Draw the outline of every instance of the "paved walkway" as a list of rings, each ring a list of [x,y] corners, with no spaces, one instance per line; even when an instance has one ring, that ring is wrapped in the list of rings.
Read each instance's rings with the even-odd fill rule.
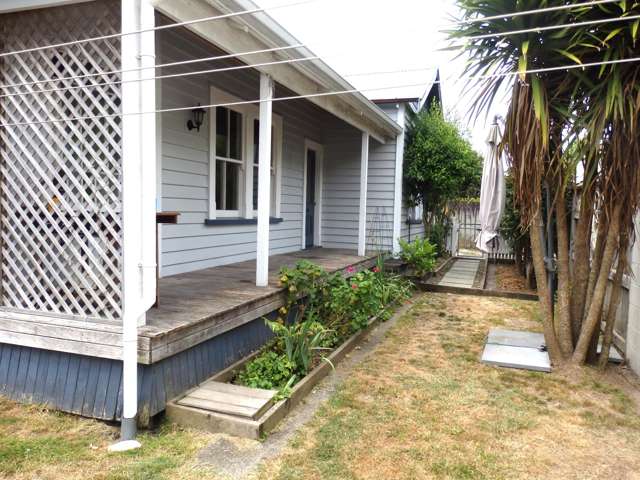
[[[476,259],[468,258],[456,258],[453,264],[438,283],[438,285],[457,287],[461,287],[472,288],[481,262],[480,258]]]

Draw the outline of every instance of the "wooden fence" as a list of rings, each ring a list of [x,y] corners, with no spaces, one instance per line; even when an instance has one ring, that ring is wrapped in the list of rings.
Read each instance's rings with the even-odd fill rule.
[[[483,253],[476,248],[476,241],[481,229],[479,217],[479,204],[475,203],[457,204],[452,210],[450,215],[452,225],[451,232],[448,238],[448,247],[451,253],[457,255],[480,255]],[[505,239],[500,234],[495,241],[495,249],[487,256],[490,258],[510,260],[514,259],[513,251]]]

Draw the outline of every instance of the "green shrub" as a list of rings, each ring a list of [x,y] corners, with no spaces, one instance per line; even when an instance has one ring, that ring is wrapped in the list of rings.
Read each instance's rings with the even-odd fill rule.
[[[236,378],[236,383],[249,387],[272,390],[280,390],[286,386],[295,373],[295,365],[283,354],[279,354],[272,350],[266,350],[247,364],[242,372],[240,372]]]
[[[297,303],[299,298],[306,297],[305,303],[313,308],[319,302],[319,297],[322,293],[322,286],[326,283],[328,275],[321,267],[307,260],[302,260],[297,262],[294,268],[282,267],[280,271],[280,284],[285,288],[287,293],[289,306]]]
[[[310,318],[303,321],[296,321],[288,325],[276,321],[272,321],[265,319],[266,323],[276,336],[278,342],[282,344],[284,348],[284,354],[288,361],[299,375],[304,376],[309,371],[314,359],[319,352],[328,348],[323,346],[325,339],[329,335],[329,331],[314,319]]]
[[[389,316],[388,306],[411,295],[412,284],[398,276],[387,275],[383,270],[381,261],[373,270],[364,270],[347,279],[340,273],[329,275],[316,265],[307,261],[301,261],[293,268],[282,268],[279,281],[288,291],[287,303],[279,311],[279,317],[276,321],[264,320],[276,336],[264,352],[247,364],[244,370],[236,377],[235,382],[249,387],[279,390],[278,398],[286,398],[296,381],[308,373],[318,359],[329,362],[322,353],[334,348],[350,335],[368,326],[369,319],[375,315],[380,315],[385,319]],[[287,324],[286,317],[296,307],[296,319]],[[352,274],[356,270],[351,267],[347,271]]]
[[[414,269],[415,273],[418,277],[422,277],[433,270],[435,266],[436,250],[435,246],[426,239],[415,238],[415,240],[409,243],[400,238],[399,242],[401,247],[401,251],[400,255],[401,259]]]
[[[435,255],[437,257],[444,255],[446,252],[446,240],[450,227],[446,221],[443,223],[435,223],[431,225],[427,232],[427,238],[434,247]]]

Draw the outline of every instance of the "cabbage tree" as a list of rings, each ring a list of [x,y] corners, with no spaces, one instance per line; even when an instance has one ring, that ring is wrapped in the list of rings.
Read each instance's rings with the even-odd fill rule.
[[[523,226],[528,228],[547,345],[555,362],[569,360],[580,365],[593,357],[603,321],[605,350],[608,355],[615,311],[619,302],[622,274],[627,268],[627,250],[633,236],[633,218],[640,196],[640,139],[636,131],[640,115],[640,63],[632,62],[581,68],[561,68],[598,62],[617,61],[639,56],[640,50],[636,44],[639,22],[635,20],[598,23],[576,27],[508,34],[512,31],[640,15],[640,6],[634,2],[624,1],[496,19],[482,19],[499,15],[570,4],[567,0],[457,0],[462,13],[460,26],[450,36],[463,54],[470,58],[465,73],[473,78],[468,86],[476,93],[471,115],[480,115],[506,90],[509,102],[503,145],[514,180],[514,195],[522,216]],[[554,308],[548,284],[544,245],[543,192],[546,187],[552,201],[548,215],[555,218],[557,289],[557,304]],[[579,192],[579,217],[574,234],[574,247],[570,255],[569,224],[565,198],[568,192]],[[616,268],[614,291],[609,306],[605,309],[605,296],[611,268]],[[597,232],[595,246],[590,242],[592,229]],[[578,171],[582,176],[579,186],[575,184]]]

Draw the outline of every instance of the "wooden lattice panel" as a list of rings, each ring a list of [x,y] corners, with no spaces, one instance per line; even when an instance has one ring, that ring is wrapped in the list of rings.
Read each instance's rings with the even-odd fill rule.
[[[5,308],[110,320],[120,318],[122,301],[122,209],[121,120],[118,116],[98,119],[0,128],[0,198],[1,306]],[[120,32],[120,1],[103,0],[64,7],[49,8],[0,16],[2,51],[10,51]],[[111,71],[120,68],[120,39],[107,40],[5,57],[0,65],[0,81],[3,85]],[[0,98],[0,123],[7,124],[50,119],[115,114],[120,111],[121,89],[118,85]],[[118,73],[71,81],[56,81],[13,90],[46,90],[81,84],[88,85],[120,80]]]

